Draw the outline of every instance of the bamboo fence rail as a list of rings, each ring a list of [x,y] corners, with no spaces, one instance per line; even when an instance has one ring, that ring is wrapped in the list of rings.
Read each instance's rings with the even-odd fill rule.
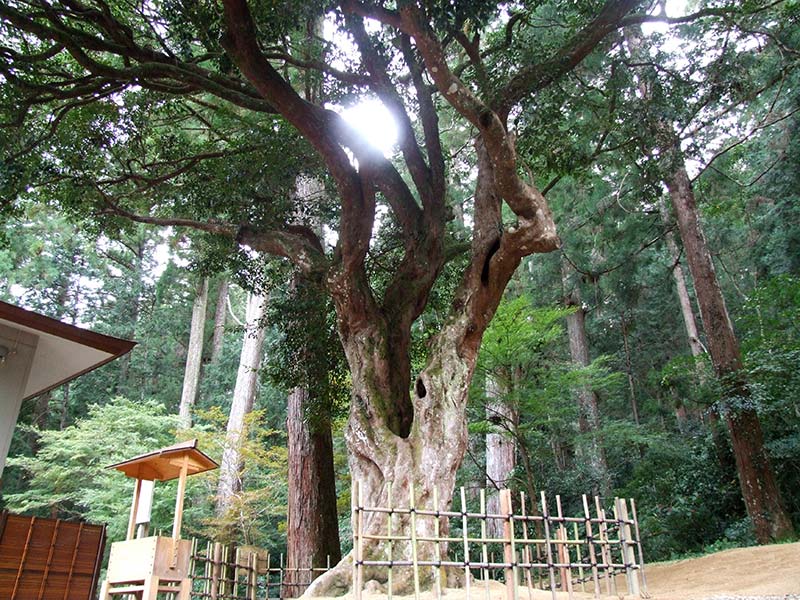
[[[549,506],[545,492],[541,493],[538,503],[532,502],[523,492],[515,499],[509,490],[500,490],[500,513],[487,513],[486,491],[479,491],[479,512],[469,510],[465,489],[459,490],[460,510],[443,510],[435,493],[430,506],[420,506],[412,485],[404,502],[396,503],[388,486],[386,506],[365,506],[361,486],[355,482],[352,495],[353,567],[354,597],[360,600],[364,586],[365,569],[386,568],[386,595],[392,600],[394,570],[411,568],[415,599],[419,600],[422,580],[428,581],[437,599],[441,599],[448,569],[462,571],[467,600],[471,600],[472,584],[474,579],[481,580],[488,600],[490,579],[506,583],[507,600],[519,600],[521,592],[535,588],[550,590],[555,600],[557,591],[565,591],[572,599],[576,586],[598,598],[603,594],[647,597],[639,530],[634,501],[615,497],[610,513],[606,511],[599,497],[594,497],[594,515],[590,510],[589,497],[582,496],[583,515],[564,516],[561,496],[555,496],[555,512]],[[503,538],[491,538],[486,535],[489,520],[503,521]],[[618,579],[625,586],[625,590],[617,590]],[[398,531],[400,521],[406,524],[405,531]]]
[[[207,542],[203,545],[199,540],[193,539],[190,573],[193,582],[191,595],[193,599],[228,600],[266,600],[299,597],[315,577],[331,568],[330,558],[325,567],[315,568],[302,568],[290,567],[284,564],[284,557],[281,553],[277,558],[262,550],[246,546],[238,547],[227,546],[217,542]],[[290,573],[305,575],[300,581],[289,581],[286,576]]]
[[[355,482],[352,492],[353,568],[352,575],[354,600],[361,600],[366,575],[384,581],[387,600],[391,600],[398,574],[406,575],[413,584],[415,598],[419,600],[422,588],[430,586],[437,600],[441,600],[449,576],[459,572],[468,600],[490,600],[490,581],[505,582],[506,600],[532,600],[533,589],[549,590],[555,600],[557,591],[567,592],[571,599],[576,591],[601,595],[647,597],[636,507],[633,499],[615,498],[607,510],[600,498],[583,496],[578,506],[579,516],[566,516],[561,495],[551,504],[543,491],[535,502],[524,494],[514,495],[508,490],[499,490],[500,513],[488,513],[486,489],[473,494],[462,488],[455,497],[460,509],[443,510],[438,495],[433,493],[429,507],[420,504],[413,486],[403,501],[397,501],[388,485],[386,506],[366,506],[362,487]],[[272,555],[264,550],[246,546],[234,547],[193,539],[191,558],[192,598],[196,600],[275,600],[300,596],[314,578],[331,568],[330,562],[323,568],[294,568],[286,565],[282,554]],[[503,537],[488,537],[488,523],[493,520],[502,522]],[[479,508],[470,507],[470,495]]]

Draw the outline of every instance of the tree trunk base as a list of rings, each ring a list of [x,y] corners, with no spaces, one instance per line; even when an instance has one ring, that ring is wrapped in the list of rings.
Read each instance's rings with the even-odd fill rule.
[[[306,598],[343,596],[353,591],[353,556],[351,552],[334,567],[313,581],[302,596]],[[363,591],[373,594],[387,594],[389,568],[385,566],[364,567],[363,580]],[[392,567],[392,595],[414,595],[414,574],[412,567]],[[465,588],[465,574],[462,568],[451,567],[443,569],[442,588]],[[419,567],[419,579],[420,591],[432,590],[436,584],[433,568],[429,567]]]
[[[352,587],[353,561],[353,553],[351,551],[334,567],[314,580],[306,590],[302,597],[306,598],[319,597],[334,597],[343,596],[351,591]]]

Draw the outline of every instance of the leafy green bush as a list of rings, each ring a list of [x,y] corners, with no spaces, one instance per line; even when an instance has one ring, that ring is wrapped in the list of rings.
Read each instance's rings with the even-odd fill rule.
[[[654,435],[650,437],[641,457],[636,464],[627,483],[617,491],[622,496],[635,497],[645,555],[648,560],[662,560],[700,551],[712,544],[748,545],[754,542],[748,521],[741,518],[744,513],[737,479],[720,466],[711,436],[685,437]]]
[[[125,539],[133,490],[133,480],[106,466],[146,452],[175,443],[176,416],[167,414],[163,406],[153,401],[135,401],[116,397],[107,404],[90,406],[87,416],[63,430],[34,431],[39,437],[39,450],[34,457],[9,458],[9,468],[23,470],[29,481],[24,491],[6,495],[4,499],[9,510],[29,514],[85,519],[94,523],[107,523],[109,540]],[[157,484],[152,513],[154,527],[167,527],[171,524],[175,500],[176,483]]]

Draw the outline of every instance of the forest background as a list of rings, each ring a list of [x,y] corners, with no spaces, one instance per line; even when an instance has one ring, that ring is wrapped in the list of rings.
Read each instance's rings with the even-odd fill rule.
[[[611,39],[606,55],[591,57],[523,108],[515,123],[520,172],[545,192],[562,242],[559,251],[523,258],[482,341],[468,400],[469,445],[456,482],[470,489],[486,486],[495,447],[511,448],[509,486],[523,491],[544,490],[575,502],[587,491],[635,497],[648,560],[756,542],[738,482],[728,434],[718,416],[744,408],[757,413],[786,512],[796,525],[800,518],[800,289],[800,149],[798,142],[797,4],[698,5],[700,17]],[[132,222],[121,212],[88,208],[84,176],[105,177],[103,159],[120,139],[133,135],[153,99],[138,99],[125,135],[96,126],[119,117],[90,103],[66,110],[57,134],[46,138],[47,152],[32,151],[6,127],[3,134],[3,181],[6,197],[0,256],[0,298],[59,319],[139,342],[131,355],[26,404],[14,438],[0,505],[15,511],[108,522],[112,540],[123,537],[131,483],[104,468],[107,463],[174,442],[176,435],[201,438],[202,448],[221,461],[232,444],[229,426],[243,347],[263,333],[255,386],[244,411],[231,503],[220,511],[217,473],[193,480],[184,524],[190,534],[229,538],[286,552],[289,457],[286,438],[294,421],[330,424],[341,548],[348,551],[350,483],[344,439],[351,385],[331,304],[293,275],[287,261],[228,248],[211,235]],[[640,118],[645,100],[676,127],[690,170],[706,240],[741,348],[747,395],[727,394],[708,357],[706,333],[687,330],[685,303],[698,315],[695,291],[657,166],[659,153],[647,144],[651,120]],[[266,173],[248,165],[249,151],[240,139],[223,153],[192,163],[181,173],[180,192],[202,205],[204,187],[223,195],[232,172],[251,181],[247,193],[280,195],[314,172],[302,203],[319,202],[316,228],[336,222],[338,215],[325,199],[330,187],[300,141],[275,126],[277,139],[256,151],[270,160]],[[470,145],[475,129],[459,124],[448,107],[439,107],[447,169],[450,236],[463,242],[472,222],[477,155]],[[203,151],[209,135],[237,120],[267,138],[261,124],[227,113],[210,122],[201,105],[154,115],[170,127],[145,132],[169,162],[186,139]],[[445,264],[423,313],[415,320],[409,353],[412,372],[422,370],[431,333],[441,327],[459,282],[460,257]],[[468,16],[499,38],[507,31],[491,20],[521,13],[525,36],[539,27],[570,31],[581,21],[559,23],[555,7],[544,4]],[[400,251],[388,211],[369,246],[367,273],[376,287],[385,286]],[[179,416],[186,403],[190,357],[199,367],[199,382],[190,394],[191,420]],[[164,522],[174,500],[162,492],[154,509],[154,522]],[[256,297],[267,307],[256,328],[244,327]],[[286,48],[300,48],[309,31],[286,33]],[[597,421],[586,425],[586,393],[593,395]],[[3,74],[11,82],[15,55],[5,52]],[[10,124],[16,95],[8,93],[3,105]],[[473,66],[474,87],[482,88],[480,68]],[[298,145],[297,153],[283,153],[285,142]],[[297,411],[298,388],[309,396]],[[506,60],[527,61],[521,51]]]

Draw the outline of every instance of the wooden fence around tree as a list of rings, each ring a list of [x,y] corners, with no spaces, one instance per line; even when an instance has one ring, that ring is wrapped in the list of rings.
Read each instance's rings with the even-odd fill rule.
[[[634,501],[616,498],[608,514],[599,498],[582,497],[583,513],[577,516],[564,516],[560,496],[555,496],[555,506],[549,505],[544,491],[534,503],[521,492],[516,503],[510,490],[500,490],[500,514],[487,513],[485,489],[478,494],[479,510],[470,509],[464,487],[460,491],[459,510],[443,510],[434,494],[431,506],[415,506],[413,486],[406,499],[393,502],[390,487],[386,506],[365,506],[359,485],[354,483],[352,507],[353,546],[354,550],[353,579],[356,600],[360,599],[366,570],[374,572],[376,567],[387,569],[386,595],[391,599],[393,572],[398,569],[412,570],[415,598],[419,599],[421,578],[431,581],[437,598],[442,598],[448,571],[461,570],[468,600],[472,597],[489,599],[489,580],[504,581],[508,600],[519,600],[537,588],[551,591],[554,600],[558,591],[568,592],[571,599],[574,591],[615,596],[646,596],[642,551]],[[487,535],[488,523],[493,520],[502,522],[503,538],[492,538]],[[381,541],[386,556],[379,559],[363,549],[376,541]],[[383,523],[370,529],[381,533],[366,533],[364,524],[368,517],[373,521],[378,515]],[[433,526],[419,528],[418,524],[425,519]],[[418,534],[419,529],[434,532],[423,537]]]
[[[92,600],[94,596],[105,544],[105,526],[60,520],[16,515],[3,511],[0,515],[0,597],[4,600]]]
[[[500,490],[500,513],[487,513],[487,491],[460,491],[450,510],[443,510],[434,496],[431,506],[416,506],[412,489],[409,497],[398,500],[389,491],[386,506],[366,506],[357,483],[352,490],[353,567],[354,597],[360,599],[365,586],[392,599],[394,578],[411,575],[416,599],[427,585],[438,600],[442,598],[448,577],[460,573],[458,585],[465,588],[467,600],[490,600],[496,582],[504,583],[506,600],[532,600],[534,589],[549,590],[555,599],[557,592],[580,592],[611,597],[636,596],[647,597],[635,501],[617,498],[607,503],[584,495],[576,506],[583,508],[577,516],[565,515],[560,495],[551,504],[543,492],[534,503],[523,493],[513,496],[509,490]],[[192,598],[196,600],[275,600],[300,596],[312,579],[331,567],[294,569],[287,566],[282,555],[270,555],[267,551],[246,546],[232,547],[194,539],[192,547]],[[493,520],[502,524],[503,537],[490,537],[487,533]],[[378,533],[367,534],[364,523],[378,518]],[[364,548],[380,540],[382,556],[377,556]],[[367,586],[366,576],[381,580]],[[303,577],[286,578],[289,572]]]
[[[275,600],[298,597],[302,594],[314,578],[330,569],[330,559],[325,567],[317,568],[294,568],[286,565],[282,553],[275,556],[262,549],[246,546],[229,546],[216,542],[203,542],[194,538],[192,548],[192,560],[190,568],[190,576],[192,580],[192,598],[196,600],[204,599],[217,600]],[[290,572],[297,576],[290,582],[287,577]]]

